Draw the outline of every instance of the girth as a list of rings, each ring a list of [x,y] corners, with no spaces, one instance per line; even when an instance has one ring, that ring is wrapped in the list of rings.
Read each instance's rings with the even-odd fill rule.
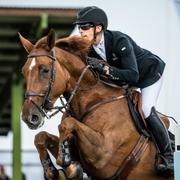
[[[142,155],[144,153],[148,146],[149,142],[149,137],[145,137],[144,135],[141,135],[137,143],[131,152],[128,156],[129,157],[126,157],[123,163],[120,168],[114,176],[109,179],[110,180],[126,180],[129,174],[132,170],[138,163],[139,162]]]

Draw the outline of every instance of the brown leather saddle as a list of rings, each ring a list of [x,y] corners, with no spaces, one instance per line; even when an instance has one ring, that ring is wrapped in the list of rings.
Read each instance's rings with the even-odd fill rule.
[[[138,116],[140,120],[141,122],[142,120],[142,122],[145,128],[146,127],[147,129],[147,125],[142,111],[142,97],[141,93],[134,88],[130,88],[128,91],[128,94],[130,94],[130,97],[132,101],[133,105],[133,109]],[[170,124],[170,122],[168,118],[164,115],[159,112],[156,113],[159,115],[159,116],[161,120],[165,125],[167,129],[169,128]]]

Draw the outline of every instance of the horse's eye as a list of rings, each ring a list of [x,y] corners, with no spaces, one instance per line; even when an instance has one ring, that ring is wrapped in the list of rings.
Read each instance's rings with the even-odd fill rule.
[[[40,68],[40,74],[44,75],[42,74],[48,74],[49,70],[50,69],[46,68],[42,67],[44,68]]]
[[[48,73],[49,71],[49,69],[43,69],[42,72],[44,73]]]

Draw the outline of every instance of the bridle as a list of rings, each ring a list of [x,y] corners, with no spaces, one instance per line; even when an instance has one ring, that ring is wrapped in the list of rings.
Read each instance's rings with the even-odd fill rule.
[[[25,98],[27,98],[29,96],[35,96],[44,97],[44,102],[42,103],[42,107],[44,107],[46,102],[47,102],[51,101],[49,99],[51,90],[54,82],[55,76],[55,68],[54,63],[56,60],[55,56],[55,52],[53,49],[52,54],[53,55],[45,54],[32,54],[28,55],[28,58],[40,57],[44,56],[49,57],[52,61],[50,74],[50,78],[48,84],[48,88],[46,92],[44,93],[39,93],[28,91],[25,93]]]
[[[65,113],[66,111],[66,115],[69,111],[70,107],[70,102],[71,102],[79,87],[81,81],[85,73],[90,66],[88,65],[84,68],[77,82],[66,103],[64,103],[63,98],[65,97],[59,96],[62,106],[58,106],[49,108],[48,110],[52,110],[55,109],[55,112],[54,112],[49,115],[47,113],[45,109],[46,109],[46,105],[47,103],[51,103],[50,96],[53,85],[55,78],[55,72],[56,74],[55,67],[56,56],[55,53],[55,49],[53,48],[51,52],[51,54],[30,54],[29,53],[28,58],[41,57],[47,57],[52,61],[51,66],[50,73],[50,77],[48,83],[48,87],[45,93],[38,93],[31,91],[26,91],[25,94],[25,99],[29,98],[27,97],[37,96],[43,98],[43,102],[40,107],[36,102],[34,102],[31,98],[30,100],[39,111],[42,115],[42,116],[47,118],[48,120],[59,112]]]
[[[28,58],[43,57],[41,56],[50,57],[48,58],[52,61],[51,65],[50,76],[48,83],[48,87],[45,93],[38,93],[31,91],[26,91],[25,94],[25,99],[29,98],[27,97],[36,96],[41,97],[43,98],[43,102],[40,106],[31,99],[29,100],[33,103],[43,116],[49,118],[45,110],[44,109],[46,105],[46,104],[51,102],[50,99],[50,95],[52,88],[55,78],[55,64],[54,66],[56,59],[55,55],[55,51],[54,48],[51,52],[51,54],[30,54],[29,53]]]

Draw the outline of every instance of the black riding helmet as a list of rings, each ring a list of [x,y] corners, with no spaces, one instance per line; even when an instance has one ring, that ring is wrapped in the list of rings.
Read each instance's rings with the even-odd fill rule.
[[[102,25],[104,30],[107,29],[108,23],[108,21],[106,13],[101,9],[95,6],[88,6],[90,7],[86,7],[80,10],[77,15],[76,22],[75,20],[74,24],[80,24],[91,23],[95,25]]]

